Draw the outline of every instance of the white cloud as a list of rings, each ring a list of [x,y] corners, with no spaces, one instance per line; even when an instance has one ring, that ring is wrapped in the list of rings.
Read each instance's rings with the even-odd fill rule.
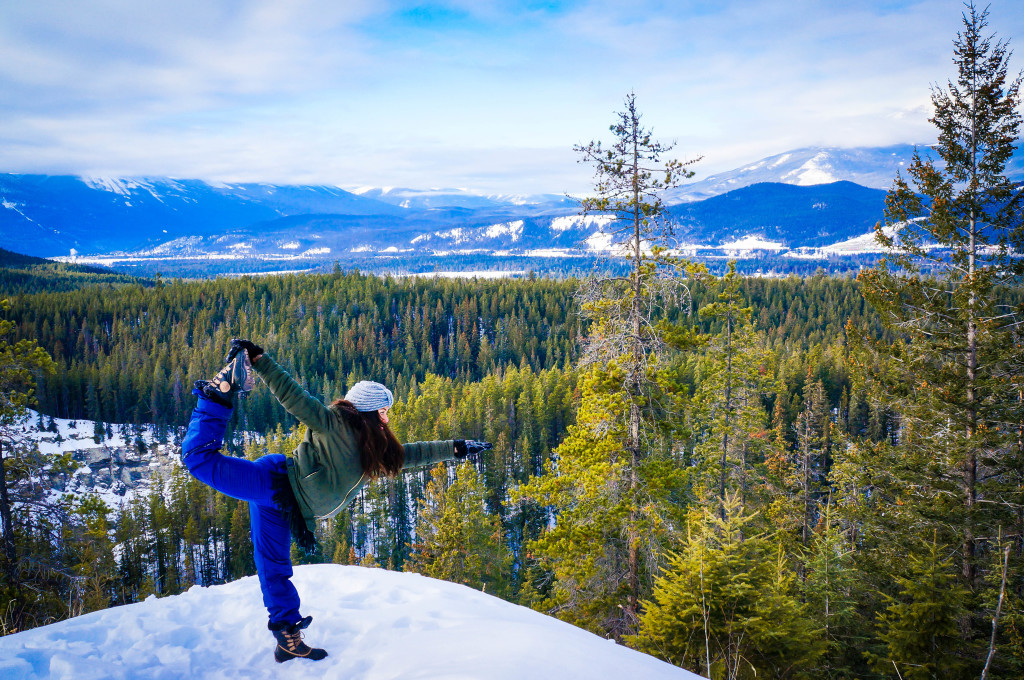
[[[590,169],[576,164],[571,145],[606,136],[625,93],[634,89],[646,121],[660,139],[677,140],[680,157],[707,156],[695,169],[702,176],[789,149],[813,145],[851,146],[930,141],[928,85],[947,78],[962,5],[954,0],[838,4],[809,0],[735,0],[718,3],[592,0],[525,10],[515,2],[455,0],[428,5],[362,0],[228,1],[41,0],[7,4],[0,27],[0,104],[6,115],[0,134],[0,171],[197,177],[209,180],[464,187],[503,192],[578,192],[590,186]],[[991,29],[1016,44],[1024,38],[1024,9],[1018,2],[995,2]],[[418,22],[402,12],[416,7],[436,10],[436,18]]]

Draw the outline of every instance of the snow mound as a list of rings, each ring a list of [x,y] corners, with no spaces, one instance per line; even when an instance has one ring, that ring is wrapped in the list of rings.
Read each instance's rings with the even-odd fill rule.
[[[114,608],[0,638],[0,677],[26,679],[170,679],[189,678],[246,679],[315,677],[334,679],[382,680],[395,678],[488,680],[633,678],[686,680],[698,676],[546,616],[465,587],[410,574],[340,565],[297,566],[294,581],[304,601],[303,613],[313,615],[313,624],[305,633],[307,643],[327,649],[329,657],[317,663],[299,659],[278,665],[272,658],[273,639],[268,631],[257,578],[251,577],[209,588],[195,587],[181,595]]]
[[[778,252],[787,248],[782,243],[774,241],[770,241],[758,235],[747,235],[734,241],[722,244],[717,248],[737,253],[753,251],[754,250],[769,250]]]

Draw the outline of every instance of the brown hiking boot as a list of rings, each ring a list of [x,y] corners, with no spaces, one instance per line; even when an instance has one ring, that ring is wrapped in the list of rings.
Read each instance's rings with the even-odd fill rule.
[[[318,648],[311,648],[303,642],[301,630],[308,626],[311,621],[311,617],[307,617],[293,625],[279,624],[268,624],[268,627],[272,632],[277,641],[277,645],[274,653],[275,661],[279,663],[296,658],[306,658],[316,661],[325,659],[328,655],[325,650]]]
[[[229,399],[236,393],[244,395],[251,391],[255,386],[255,376],[247,350],[233,346],[226,359],[227,363],[215,377],[209,382],[214,387],[220,391],[225,398]]]

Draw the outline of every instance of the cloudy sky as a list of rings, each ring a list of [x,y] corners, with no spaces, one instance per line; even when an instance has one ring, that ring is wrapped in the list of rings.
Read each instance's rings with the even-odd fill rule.
[[[573,192],[587,189],[591,171],[577,163],[571,145],[603,138],[626,93],[634,91],[646,122],[661,140],[676,141],[679,158],[703,155],[697,177],[805,145],[857,146],[931,142],[929,86],[952,76],[952,41],[960,27],[960,0],[456,0],[414,3],[373,0],[0,0],[0,172],[133,176],[156,175],[224,181],[470,188],[496,192]],[[1011,66],[1024,69],[1024,1],[991,0],[990,29],[1018,49]]]

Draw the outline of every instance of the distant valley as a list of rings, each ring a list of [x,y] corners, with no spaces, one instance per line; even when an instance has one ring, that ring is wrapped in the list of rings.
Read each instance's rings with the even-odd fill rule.
[[[0,176],[0,247],[20,253],[139,271],[234,273],[314,269],[336,264],[376,271],[413,272],[456,266],[488,270],[524,268],[542,270],[618,255],[608,232],[615,227],[609,215],[580,216],[577,201],[561,195],[484,195],[465,190],[427,190],[369,187],[348,190],[327,186],[284,186],[264,184],[221,184],[164,178],[109,179],[7,174]],[[666,193],[679,252],[697,258],[783,258],[795,260],[860,257],[877,249],[869,235],[883,214],[885,189],[898,171],[910,163],[914,147],[905,145],[870,149],[802,149],[766,158],[729,172],[712,175]],[[1020,155],[1009,166],[1015,176],[1024,176]]]

